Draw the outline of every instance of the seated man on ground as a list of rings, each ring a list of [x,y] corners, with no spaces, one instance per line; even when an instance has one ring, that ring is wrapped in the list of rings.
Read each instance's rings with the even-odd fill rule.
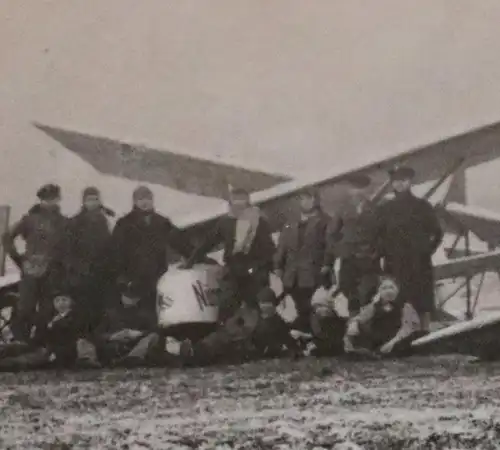
[[[389,354],[403,348],[420,329],[420,323],[418,315],[410,303],[398,304],[399,286],[395,279],[383,275],[380,279],[378,290],[374,298],[369,304],[362,308],[359,314],[349,320],[344,338],[344,351],[349,354],[361,354],[374,357],[377,353]]]
[[[91,338],[79,341],[79,348],[93,359],[96,353],[102,363],[116,365],[135,365],[150,364],[154,362],[156,356],[160,356],[160,335],[158,331],[156,314],[149,308],[141,306],[141,297],[130,283],[123,287],[120,300],[107,309],[102,321],[95,330]]]
[[[169,351],[174,354],[179,354],[182,361],[190,365],[204,365],[216,363],[239,363],[245,361],[269,357],[278,357],[291,353],[295,356],[298,351],[298,346],[290,334],[290,328],[276,311],[277,299],[271,288],[265,287],[257,294],[258,309],[244,305],[217,330],[195,344],[188,340],[183,341],[179,345],[170,338]]]
[[[310,326],[312,334],[311,339],[312,345],[309,346],[309,353],[315,356],[332,356],[342,354],[344,350],[343,339],[346,329],[347,319],[339,315],[335,308],[335,295],[332,289],[326,289],[321,286],[314,294],[312,300],[312,310],[310,320]]]
[[[18,345],[13,344],[9,356],[9,348],[4,349],[4,358],[0,360],[0,368],[13,370],[28,369],[51,366],[66,367],[73,365],[77,359],[77,342],[79,335],[79,324],[75,312],[73,299],[68,294],[62,293],[54,298],[53,303],[55,315],[43,329],[35,331],[35,337],[21,349]]]

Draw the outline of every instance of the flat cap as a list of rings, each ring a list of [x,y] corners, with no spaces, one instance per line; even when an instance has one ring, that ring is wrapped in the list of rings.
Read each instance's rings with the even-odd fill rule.
[[[153,192],[147,186],[141,185],[136,188],[133,192],[133,199],[136,200],[149,198],[153,198]]]
[[[413,179],[415,175],[415,170],[410,167],[406,166],[402,166],[389,170],[389,175],[392,180],[396,180]]]
[[[90,187],[87,187],[83,190],[82,195],[83,199],[84,199],[89,196],[100,196],[100,192],[98,188],[93,186],[88,186]]]
[[[61,195],[61,191],[60,186],[59,186],[55,184],[48,184],[44,185],[37,191],[36,196],[41,200],[53,200],[59,198]]]

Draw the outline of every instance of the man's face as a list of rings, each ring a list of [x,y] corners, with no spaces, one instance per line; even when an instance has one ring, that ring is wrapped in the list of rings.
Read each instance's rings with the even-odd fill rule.
[[[411,180],[409,179],[393,179],[391,183],[393,191],[396,193],[403,193],[408,191],[411,187]]]
[[[396,299],[399,293],[399,289],[397,285],[391,280],[384,280],[379,287],[379,292],[380,298],[384,304],[392,304]]]
[[[97,210],[101,207],[101,203],[100,198],[98,195],[89,195],[85,197],[84,202],[83,204],[85,209],[89,211],[93,211]]]
[[[59,208],[61,202],[61,198],[60,196],[52,199],[41,200],[40,204],[47,209],[55,209]]]
[[[146,197],[148,196],[141,198],[140,198],[136,200],[136,204],[137,208],[143,211],[152,211],[154,207],[154,201],[152,197]]]
[[[273,303],[269,302],[262,302],[258,304],[260,305],[259,306],[262,318],[267,318],[272,316],[276,313],[276,309]]]
[[[315,199],[312,195],[304,194],[299,197],[299,202],[300,208],[302,212],[307,213],[313,211],[315,208]]]
[[[66,313],[70,311],[72,306],[72,299],[67,296],[59,296],[54,299],[54,309],[55,309],[57,313],[62,314]]]
[[[350,195],[355,205],[362,203],[366,200],[368,195],[367,193],[367,189],[363,188],[355,187],[351,187],[350,190]]]
[[[230,209],[236,214],[241,212],[248,208],[250,205],[250,201],[248,195],[244,194],[237,194],[232,197],[230,201]]]
[[[327,318],[333,316],[334,313],[331,308],[327,305],[317,305],[314,309],[314,313],[318,316],[322,318]]]

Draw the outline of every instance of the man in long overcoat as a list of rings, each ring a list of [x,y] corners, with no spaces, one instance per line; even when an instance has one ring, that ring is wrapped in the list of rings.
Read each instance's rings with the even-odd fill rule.
[[[111,234],[107,216],[114,215],[112,211],[102,205],[100,191],[94,187],[86,187],[82,195],[82,207],[79,213],[70,219],[69,226],[69,282],[75,295],[76,309],[85,316],[84,320],[90,328],[100,322],[105,300],[110,294],[109,277],[109,257]]]
[[[434,209],[427,200],[416,197],[411,190],[412,180],[415,174],[414,170],[408,167],[401,167],[390,173],[394,198],[380,206],[378,218],[378,235],[380,239],[380,249],[384,262],[384,271],[394,277],[400,285],[400,298],[402,303],[410,303],[418,313],[423,331],[429,331],[430,317],[434,309],[434,284],[432,260],[432,256],[443,240],[443,232]]]
[[[334,275],[333,268],[335,257],[330,251],[335,234],[339,232],[340,225],[338,221],[324,213],[320,206],[320,199],[317,191],[310,190],[302,192],[299,196],[301,215],[300,219],[286,224],[280,235],[277,251],[274,258],[275,272],[281,278],[284,289],[292,298],[298,315],[293,327],[304,331],[309,330],[311,310],[311,300],[314,293],[319,286],[331,283]]]
[[[171,248],[186,258],[190,253],[192,248],[190,243],[182,232],[168,219],[155,211],[153,192],[145,186],[140,186],[133,192],[133,201],[134,205],[132,211],[118,220],[112,234],[111,241],[113,263],[113,269],[119,284],[125,285],[132,282],[137,288],[143,305],[155,311],[156,285],[159,279],[168,269],[168,253]]]

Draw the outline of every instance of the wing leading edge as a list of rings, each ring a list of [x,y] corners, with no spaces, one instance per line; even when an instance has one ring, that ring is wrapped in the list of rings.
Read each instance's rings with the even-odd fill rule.
[[[35,123],[36,127],[87,162],[100,172],[107,175],[111,175],[136,181],[162,185],[185,193],[208,197],[227,198],[228,184],[234,187],[244,188],[251,192],[267,189],[277,184],[290,180],[288,176],[267,173],[185,155],[169,151],[160,150],[141,145],[134,145],[116,140],[91,135]]]
[[[233,172],[237,178],[235,185],[245,187],[254,192],[253,201],[262,208],[269,220],[274,231],[278,231],[285,221],[297,212],[293,197],[301,190],[310,187],[316,187],[320,191],[325,211],[334,215],[345,196],[343,182],[353,174],[365,174],[371,177],[375,191],[387,182],[387,172],[396,166],[406,164],[416,169],[416,184],[438,179],[459,162],[462,170],[500,158],[500,121],[492,124],[405,152],[386,159],[373,161],[361,167],[351,166],[339,167],[323,176],[317,176],[306,179],[286,181],[286,177],[262,174],[261,183],[251,184],[250,175],[246,179],[250,187],[240,185],[244,177],[238,178],[238,172]],[[77,153],[82,149],[81,140],[87,139],[94,140],[92,144],[88,143],[89,148],[81,150],[83,158],[89,161],[96,169],[109,174],[145,181],[141,172],[154,173],[158,183],[179,189],[178,185],[186,192],[222,197],[227,188],[226,180],[218,178],[222,176],[218,168],[209,176],[204,178],[204,186],[200,186],[191,176],[187,179],[178,179],[174,176],[165,182],[165,172],[154,167],[158,162],[153,157],[162,158],[163,167],[167,158],[157,155],[164,153],[156,150],[130,152],[125,144],[102,138],[97,139],[89,136],[57,129],[38,124],[37,127],[56,139],[66,147]],[[206,213],[196,212],[192,215],[180,218],[175,222],[193,237],[203,236],[213,225],[216,220],[228,211],[222,206]],[[203,174],[206,162],[185,157],[189,161],[188,166],[191,175],[195,172],[191,167],[196,167]],[[179,164],[176,173],[181,171],[180,155],[170,153],[173,163]],[[147,161],[143,159],[149,154],[152,159]],[[192,180],[195,186],[185,186]],[[207,186],[213,180],[215,187]],[[226,166],[233,170],[246,170]],[[125,152],[125,160],[121,155]],[[133,161],[128,163],[127,158]],[[219,168],[223,165],[216,164]]]
[[[310,187],[316,187],[320,191],[324,208],[329,214],[335,214],[344,197],[345,189],[342,183],[353,174],[365,174],[370,176],[373,181],[374,192],[387,182],[387,171],[396,166],[406,164],[415,169],[416,173],[415,183],[419,184],[438,179],[458,162],[462,161],[460,171],[500,158],[500,121],[493,124],[483,127],[396,155],[386,159],[372,162],[362,167],[343,167],[333,171],[329,174],[308,179],[294,180],[272,187],[264,191],[255,193],[253,197],[254,203],[260,205],[270,220],[274,230],[278,229],[287,217],[296,212],[293,198],[300,190]],[[224,207],[205,215],[194,215],[182,218],[179,223],[182,227],[199,232],[225,212]]]

